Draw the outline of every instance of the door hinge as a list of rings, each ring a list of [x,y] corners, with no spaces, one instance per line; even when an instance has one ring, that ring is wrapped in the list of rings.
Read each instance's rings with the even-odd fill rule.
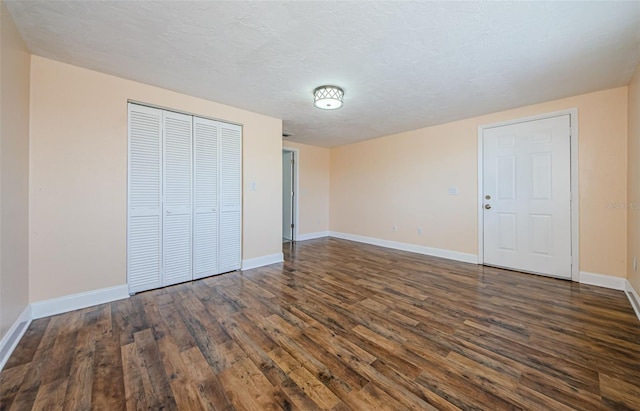
[[[295,162],[295,161],[293,158],[291,161],[292,166],[294,164]]]
[[[291,224],[291,228],[294,228],[294,224]]]

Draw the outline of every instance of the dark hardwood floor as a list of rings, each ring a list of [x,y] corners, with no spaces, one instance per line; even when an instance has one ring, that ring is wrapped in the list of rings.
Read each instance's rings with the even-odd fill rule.
[[[375,247],[336,239],[320,239],[286,246],[286,262],[249,271],[232,273],[135,295],[128,299],[33,321],[0,376],[1,410],[118,410],[122,409],[307,410],[424,410],[443,409],[611,410],[640,409],[640,324],[623,292]]]

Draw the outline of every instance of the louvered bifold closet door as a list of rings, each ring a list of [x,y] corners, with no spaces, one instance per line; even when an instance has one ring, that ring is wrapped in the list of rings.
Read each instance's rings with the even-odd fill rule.
[[[172,112],[163,111],[164,169],[163,189],[164,199],[163,228],[163,285],[169,285],[190,280],[192,279],[191,255],[192,251],[192,116]]]
[[[129,152],[128,187],[127,256],[127,277],[130,293],[161,287],[162,205],[161,189],[162,169],[161,157],[162,151],[162,110],[128,104],[129,124],[128,136]]]
[[[242,146],[242,130],[240,126],[220,122],[220,215],[219,228],[220,232],[219,259],[219,272],[226,272],[239,269],[241,264],[241,214],[242,200],[241,196]]]
[[[218,178],[218,145],[219,123],[212,120],[195,117],[193,118],[194,136],[194,212],[193,277],[196,279],[218,274]]]

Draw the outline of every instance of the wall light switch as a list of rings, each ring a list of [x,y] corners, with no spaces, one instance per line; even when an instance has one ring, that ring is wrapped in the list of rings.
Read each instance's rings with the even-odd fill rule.
[[[250,184],[250,190],[252,191],[256,191],[256,188],[257,186],[255,181],[252,181]]]
[[[459,195],[458,194],[458,188],[455,186],[452,186],[448,187],[448,195],[453,196]]]

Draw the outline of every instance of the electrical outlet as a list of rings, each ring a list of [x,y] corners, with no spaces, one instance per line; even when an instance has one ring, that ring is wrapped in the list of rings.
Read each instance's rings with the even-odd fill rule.
[[[637,256],[634,256],[633,259],[633,268],[634,272],[636,272],[638,268],[638,263]]]
[[[423,229],[422,227],[418,227],[417,230],[417,234],[421,236],[423,235]]]
[[[393,225],[392,227],[392,231],[395,232],[399,231],[398,230],[398,229],[397,225]]]

